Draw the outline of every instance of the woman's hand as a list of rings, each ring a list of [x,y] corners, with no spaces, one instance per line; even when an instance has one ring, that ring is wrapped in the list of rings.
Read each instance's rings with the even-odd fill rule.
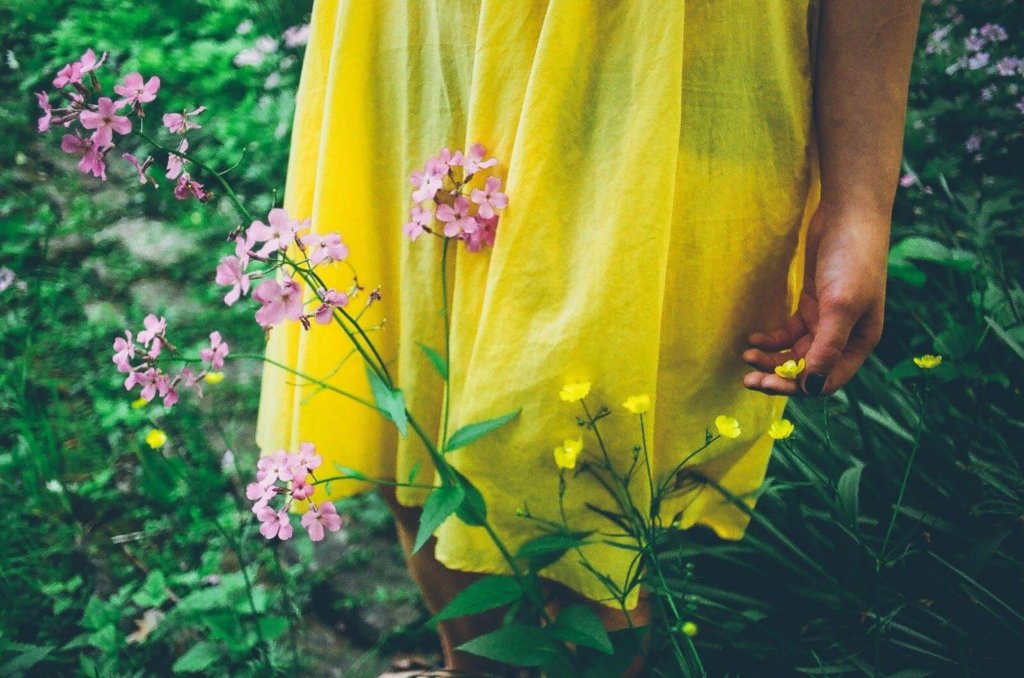
[[[743,353],[744,360],[758,369],[744,376],[745,387],[771,394],[832,394],[850,379],[879,341],[883,323],[889,227],[901,157],[908,84],[922,0],[823,0],[820,6],[814,78],[814,117],[821,174],[821,202],[808,227],[804,286],[796,314],[785,327],[769,333],[758,332],[748,337],[752,348]],[[796,381],[777,376],[773,368],[789,359],[806,358],[806,368]]]
[[[751,347],[743,353],[743,360],[758,370],[744,376],[744,386],[769,394],[794,395],[830,395],[847,383],[878,343],[883,326],[887,263],[889,224],[882,217],[836,212],[823,205],[815,213],[808,227],[807,252],[803,289],[796,313],[783,328],[753,333],[748,339]],[[774,368],[788,360],[805,358],[805,370],[795,381],[775,374]]]

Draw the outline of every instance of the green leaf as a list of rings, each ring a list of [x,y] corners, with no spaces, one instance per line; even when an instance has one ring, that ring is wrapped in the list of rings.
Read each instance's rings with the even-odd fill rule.
[[[418,475],[422,465],[422,460],[417,460],[414,464],[410,470],[407,481],[410,484],[414,483]]]
[[[515,557],[527,559],[530,563],[530,569],[535,572],[556,562],[569,550],[585,543],[579,536],[585,536],[590,533],[551,533],[542,535],[523,544],[517,553]]]
[[[407,435],[407,421],[403,394],[400,389],[392,389],[367,365],[366,370],[376,404],[397,427],[403,437]]]
[[[141,588],[132,596],[132,602],[141,607],[147,608],[158,607],[164,603],[168,596],[167,588],[165,578],[161,570],[153,570],[148,576]]]
[[[606,653],[596,651],[586,646],[578,648],[577,655],[582,665],[581,675],[585,678],[606,678],[610,676],[621,676],[632,663],[637,655],[643,652],[643,640],[647,630],[647,626],[642,626],[614,631],[608,634],[610,642],[614,649],[614,653],[610,658]],[[698,672],[694,672],[690,675],[703,675]]]
[[[552,640],[544,630],[536,627],[511,624],[502,627],[495,631],[475,638],[457,647],[457,649],[513,666],[541,666],[557,659],[560,654],[560,646]]]
[[[887,273],[890,278],[900,280],[909,284],[915,287],[922,287],[927,281],[927,274],[914,264],[908,261],[896,261],[890,260],[887,267]]]
[[[204,671],[221,658],[221,653],[215,644],[205,642],[200,642],[183,655],[173,664],[172,669],[174,673],[185,673],[194,672],[196,673]]]
[[[970,270],[976,264],[977,258],[973,253],[964,250],[952,249],[941,243],[926,237],[918,236],[912,236],[904,239],[891,248],[889,256],[890,261],[903,262],[907,260],[927,261],[964,271]]]
[[[334,462],[333,466],[339,473],[348,478],[359,480],[369,480],[369,478],[362,472],[352,468]]]
[[[503,606],[517,600],[522,594],[522,590],[517,581],[511,577],[494,575],[485,577],[474,582],[457,594],[431,621],[436,622],[459,617],[476,614]]]
[[[452,514],[456,511],[465,498],[465,491],[459,485],[442,485],[430,493],[425,501],[415,542],[412,552],[416,553],[429,539],[437,528]]]
[[[859,516],[859,488],[864,464],[858,463],[843,472],[837,483],[837,510],[842,520],[852,528],[856,528]]]
[[[420,342],[416,342],[418,346],[422,349],[443,379],[448,380],[448,368],[445,359],[442,357],[433,349]]]
[[[448,452],[463,447],[473,442],[488,433],[498,428],[514,418],[522,411],[517,409],[516,411],[488,420],[467,425],[459,429],[450,437],[443,451]]]
[[[17,649],[21,651],[17,656],[0,666],[0,675],[5,676],[11,676],[22,673],[27,671],[44,659],[55,649],[54,646],[37,646],[25,644],[17,644]]]
[[[457,517],[469,526],[481,526],[485,524],[487,515],[486,503],[480,491],[461,473],[453,468],[456,477],[465,494],[465,499],[460,505],[456,512]]]
[[[592,648],[606,654],[612,654],[614,650],[610,639],[600,619],[592,609],[584,605],[574,604],[563,609],[555,621],[549,628],[550,633],[561,640]]]

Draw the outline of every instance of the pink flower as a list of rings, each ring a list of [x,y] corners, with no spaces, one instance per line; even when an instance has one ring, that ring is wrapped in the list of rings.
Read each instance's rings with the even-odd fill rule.
[[[151,313],[146,316],[144,320],[144,325],[145,329],[137,334],[137,340],[149,349],[151,358],[155,358],[161,353],[161,346],[164,342],[163,336],[166,330],[166,319],[163,317],[158,317]]]
[[[462,165],[465,178],[476,173],[480,170],[493,166],[497,164],[497,159],[493,158],[487,160],[483,160],[486,153],[485,147],[478,143],[471,146],[468,152],[464,157],[460,150],[456,152],[452,162],[453,165]]]
[[[104,153],[109,147],[100,147],[91,139],[84,139],[75,135],[66,134],[62,139],[61,148],[65,153],[82,155],[78,167],[84,173],[90,173],[99,178],[106,181]]]
[[[117,367],[119,372],[126,373],[131,371],[130,361],[135,355],[135,346],[132,338],[132,334],[129,330],[125,330],[125,338],[119,337],[115,339],[113,346],[115,353],[113,357],[113,362]]]
[[[495,176],[487,177],[484,189],[473,189],[471,193],[471,200],[479,205],[478,211],[478,215],[483,218],[489,218],[495,215],[497,209],[502,209],[508,205],[507,195],[497,190],[501,187],[501,179]]]
[[[302,475],[314,471],[322,465],[322,458],[316,454],[314,443],[308,442],[302,442],[299,447],[299,451],[292,457],[293,465],[293,475]]]
[[[200,350],[200,356],[202,360],[209,363],[214,370],[219,370],[223,368],[224,363],[224,359],[229,353],[229,345],[223,341],[219,331],[215,331],[210,334],[210,347]]]
[[[342,241],[339,233],[334,232],[321,236],[315,233],[310,233],[299,239],[305,247],[309,247],[313,250],[309,257],[309,264],[314,267],[324,262],[330,263],[344,260],[348,255],[348,248]]]
[[[81,62],[74,62],[62,68],[54,79],[52,84],[58,89],[62,88],[69,84],[80,84],[83,72]]]
[[[176,113],[165,114],[162,119],[164,125],[173,133],[180,134],[184,134],[190,129],[198,129],[202,126],[188,119],[207,110],[205,106],[200,106],[193,110],[182,114]]]
[[[314,313],[315,321],[319,324],[329,324],[333,318],[333,309],[342,307],[348,304],[349,299],[346,293],[332,289],[321,292],[322,302],[320,306]]]
[[[133,106],[154,101],[160,86],[160,79],[156,76],[150,77],[148,81],[144,82],[141,73],[135,72],[126,76],[123,83],[115,85],[113,89],[118,94],[125,98],[118,102],[118,106],[128,104]]]
[[[157,181],[147,174],[147,170],[154,160],[152,156],[148,156],[142,163],[132,154],[126,153],[121,156],[132,165],[136,170],[141,184],[151,183],[154,187],[158,187]]]
[[[433,214],[428,210],[423,208],[418,205],[414,205],[411,210],[411,221],[407,223],[403,226],[403,232],[413,241],[423,234],[433,218]]]
[[[191,195],[201,202],[205,202],[212,197],[204,188],[202,183],[192,180],[188,172],[183,172],[179,177],[174,189],[174,197],[180,200],[186,200]]]
[[[38,103],[44,114],[38,120],[37,128],[39,132],[47,132],[50,127],[52,119],[52,108],[49,102],[49,97],[46,91],[36,93]]]
[[[905,188],[914,185],[918,180],[917,175],[911,172],[902,175],[899,181],[900,186]]]
[[[231,306],[244,294],[248,292],[250,285],[249,275],[243,271],[243,264],[237,256],[228,256],[223,258],[217,267],[215,283],[222,286],[232,286],[224,298],[225,305]]]
[[[203,398],[203,393],[201,383],[202,380],[200,375],[196,373],[190,368],[186,366],[182,370],[174,382],[180,381],[186,388],[190,388],[194,390],[199,398]]]
[[[108,55],[105,51],[98,61],[94,52],[90,47],[80,58],[81,70],[82,74],[94,71],[105,61]]]
[[[293,477],[293,466],[288,454],[283,450],[279,450],[271,455],[260,458],[257,464],[257,482],[264,487],[269,487],[275,484],[278,480],[285,481],[290,481]]]
[[[294,499],[301,500],[307,499],[314,494],[314,486],[308,482],[306,477],[301,478],[297,477],[293,479],[291,489],[291,495]]]
[[[124,384],[126,390],[131,390],[137,385],[141,386],[140,397],[149,402],[157,395],[158,385],[159,370],[152,368],[145,369],[133,369],[126,378]]]
[[[269,211],[267,224],[257,220],[252,222],[246,233],[246,246],[249,250],[258,242],[264,243],[256,255],[265,257],[275,252],[287,249],[295,240],[297,231],[309,225],[309,220],[300,223],[290,218],[285,210],[281,208],[274,208]]]
[[[433,200],[437,193],[442,187],[442,180],[443,174],[438,174],[420,171],[415,171],[410,177],[410,182],[417,190],[413,192],[412,196],[413,202],[420,203],[429,200]]]
[[[466,249],[471,252],[475,252],[479,251],[485,247],[493,247],[495,241],[496,231],[499,217],[496,215],[488,219],[481,220],[479,228],[472,233],[460,235],[466,245]]]
[[[132,130],[130,121],[127,117],[116,115],[117,107],[109,97],[101,97],[98,101],[96,111],[87,110],[82,112],[80,116],[81,123],[84,128],[96,130],[92,136],[97,145],[102,146],[112,143],[113,133],[126,134]]]
[[[336,532],[341,528],[342,520],[332,502],[322,502],[319,507],[312,507],[302,516],[301,524],[308,531],[311,541],[318,542],[324,539],[326,529],[332,532]]]
[[[472,233],[479,227],[476,219],[468,215],[470,204],[466,197],[459,195],[454,202],[454,207],[446,204],[440,204],[437,209],[436,218],[440,221],[445,222],[444,233],[446,237],[454,237],[463,232]]]
[[[249,500],[255,502],[252,508],[253,513],[258,513],[260,509],[267,506],[272,498],[277,494],[277,490],[273,485],[269,486],[265,486],[258,482],[247,484],[246,491],[246,495]]]
[[[260,532],[265,538],[270,539],[277,537],[283,540],[290,539],[293,533],[293,529],[290,523],[287,511],[283,510],[277,511],[268,506],[262,506],[256,515],[257,519],[261,522]]]
[[[286,277],[281,285],[275,280],[269,279],[260,284],[252,293],[252,298],[263,305],[255,314],[256,322],[264,327],[269,327],[279,323],[285,319],[299,320],[303,314],[302,291],[300,285],[292,278]]]

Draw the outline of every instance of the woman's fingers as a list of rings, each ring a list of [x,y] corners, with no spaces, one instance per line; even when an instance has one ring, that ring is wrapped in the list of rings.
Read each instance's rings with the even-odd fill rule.
[[[778,351],[793,347],[798,338],[808,333],[809,330],[799,315],[794,315],[789,319],[784,327],[769,333],[761,332],[756,332],[748,336],[748,341],[753,347],[767,351]]]
[[[770,395],[785,395],[789,396],[802,395],[796,381],[784,378],[777,375],[772,372],[756,371],[747,373],[744,377],[743,382],[745,387]]]

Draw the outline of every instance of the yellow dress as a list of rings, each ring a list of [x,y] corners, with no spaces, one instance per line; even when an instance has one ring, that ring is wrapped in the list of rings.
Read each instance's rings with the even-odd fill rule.
[[[737,417],[743,434],[718,440],[687,464],[688,478],[661,508],[664,523],[709,525],[723,539],[741,539],[749,518],[702,477],[744,496],[762,484],[772,445],[766,429],[783,414],[785,401],[743,388],[745,338],[751,331],[780,326],[795,308],[802,272],[802,236],[820,195],[811,103],[811,79],[817,0],[537,1],[481,0],[316,0],[298,97],[284,206],[296,219],[311,217],[314,231],[340,231],[364,291],[350,309],[357,311],[378,284],[382,298],[362,318],[402,389],[409,409],[431,435],[439,435],[444,383],[416,342],[442,350],[439,240],[427,235],[412,243],[402,232],[411,205],[409,175],[443,147],[465,149],[479,141],[494,158],[510,203],[502,213],[493,249],[471,254],[460,244],[449,253],[452,316],[450,431],[522,408],[519,418],[449,457],[484,494],[495,530],[514,548],[539,533],[537,524],[515,514],[526,502],[534,515],[556,520],[558,477],[551,450],[566,438],[583,434],[575,420],[580,405],[559,400],[559,390],[567,382],[590,381],[589,407],[609,406],[613,414],[600,420],[601,432],[622,463],[639,440],[638,418],[620,405],[628,396],[647,393],[654,404],[645,417],[654,471],[662,475],[703,444],[719,413]],[[378,412],[269,364],[264,370],[257,439],[264,454],[312,440],[324,458],[376,477],[405,479],[419,462],[421,483],[431,478],[429,457],[415,436],[402,437]],[[367,399],[371,397],[362,361],[337,327],[292,323],[271,329],[267,357]],[[481,572],[507,571],[485,532],[451,517],[439,529],[436,556],[450,568]],[[609,523],[585,507],[585,501],[609,507],[605,494],[588,474],[569,480],[565,509],[573,528],[609,530]],[[569,554],[541,573],[596,600],[608,598],[605,588]],[[631,554],[610,546],[592,545],[586,554],[616,581],[625,579]],[[343,263],[322,270],[328,284],[346,289],[353,275]],[[334,498],[369,489],[367,483],[333,482]],[[404,490],[398,496],[404,504],[423,504],[423,491]],[[598,448],[588,432],[583,441],[589,453]]]

